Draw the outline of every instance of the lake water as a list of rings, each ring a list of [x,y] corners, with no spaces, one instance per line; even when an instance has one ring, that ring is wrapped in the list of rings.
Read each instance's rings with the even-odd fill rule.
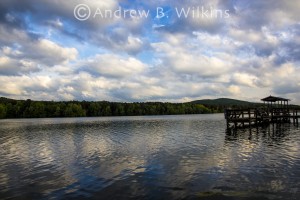
[[[154,116],[136,117],[80,118],[50,119],[13,119],[0,121],[0,199],[134,199],[297,199],[300,195],[300,129],[290,124],[240,130],[230,133],[226,133],[226,126],[223,114],[213,115]]]

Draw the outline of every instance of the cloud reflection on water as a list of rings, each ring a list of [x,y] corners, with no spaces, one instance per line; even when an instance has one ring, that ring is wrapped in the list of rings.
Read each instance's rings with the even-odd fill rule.
[[[296,197],[299,192],[300,156],[299,151],[300,143],[299,128],[289,125],[285,125],[281,127],[272,127],[240,130],[235,133],[224,134],[225,123],[222,115],[194,115],[190,116],[125,117],[109,118],[56,119],[25,120],[18,122],[11,120],[1,120],[0,134],[1,160],[0,173],[0,193],[5,197],[18,197],[25,196],[25,199],[45,197],[50,198],[95,198],[99,196],[109,198],[185,198],[196,197],[199,192],[220,190],[221,192],[230,191],[230,195],[236,191],[245,191],[247,196],[251,196],[258,192],[263,196],[268,198],[273,195],[280,197]]]

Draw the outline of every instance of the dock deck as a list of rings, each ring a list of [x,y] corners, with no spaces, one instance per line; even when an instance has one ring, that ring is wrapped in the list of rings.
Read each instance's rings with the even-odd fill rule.
[[[228,128],[240,128],[258,125],[273,123],[289,123],[293,122],[293,124],[297,124],[299,123],[300,113],[300,109],[275,108],[270,109],[266,108],[262,108],[262,109],[257,108],[253,109],[250,108],[246,109],[227,109],[224,111],[227,127]]]

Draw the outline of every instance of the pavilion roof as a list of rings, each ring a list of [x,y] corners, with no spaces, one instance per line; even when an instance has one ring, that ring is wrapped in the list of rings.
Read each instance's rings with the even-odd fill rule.
[[[260,100],[267,102],[271,102],[284,101],[290,101],[290,99],[286,99],[286,98],[271,96],[271,95],[267,97],[266,97]]]

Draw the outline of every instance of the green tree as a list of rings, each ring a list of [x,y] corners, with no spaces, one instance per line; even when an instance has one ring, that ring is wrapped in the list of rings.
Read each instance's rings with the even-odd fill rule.
[[[12,103],[7,103],[9,104],[6,104],[7,111],[6,112],[6,118],[14,118],[15,117],[15,113],[14,106],[13,107]]]
[[[14,108],[15,114],[14,114],[16,118],[20,118],[23,117],[23,114],[25,110],[24,101],[17,101],[17,102],[14,106]]]
[[[81,105],[75,104],[76,103],[71,103],[69,104],[68,104],[64,112],[64,116],[69,117],[82,117],[86,116],[86,111],[83,109],[82,109]]]
[[[59,105],[57,105],[55,111],[53,115],[55,117],[60,117],[61,115],[61,109]]]
[[[125,114],[125,110],[123,104],[119,103],[116,105],[115,115],[122,116],[126,115]]]
[[[111,116],[112,114],[112,110],[110,106],[111,105],[105,104],[104,103],[101,116]]]
[[[91,102],[88,108],[88,116],[101,116],[101,106],[100,104],[96,102],[92,102],[92,104]]]
[[[6,114],[7,110],[6,106],[4,104],[0,104],[0,119],[6,118]]]
[[[45,108],[45,107],[44,103],[40,102],[31,102],[29,107],[27,108],[26,109],[24,115],[25,117],[29,117],[36,118],[46,117]]]

